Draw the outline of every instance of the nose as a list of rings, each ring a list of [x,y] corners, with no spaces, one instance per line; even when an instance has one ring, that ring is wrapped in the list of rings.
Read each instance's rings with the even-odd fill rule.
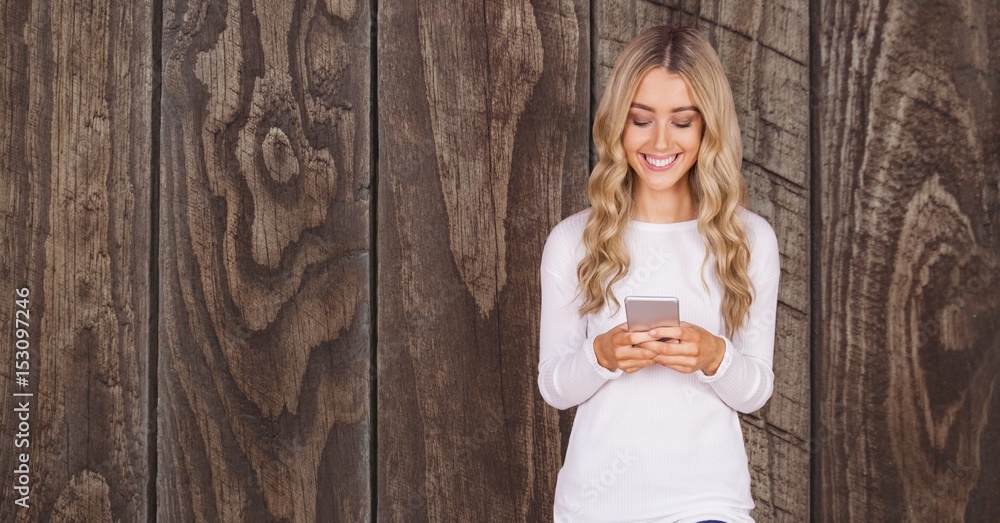
[[[654,144],[655,148],[658,153],[669,153],[669,148],[672,144],[672,133],[670,127],[670,122],[666,121],[659,124],[657,128],[656,136],[654,138]]]

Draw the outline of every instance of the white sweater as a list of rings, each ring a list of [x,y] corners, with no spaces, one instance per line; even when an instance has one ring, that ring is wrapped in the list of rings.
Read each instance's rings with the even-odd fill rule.
[[[554,507],[554,522],[694,522],[711,519],[733,522],[753,521],[748,514],[753,507],[747,457],[737,412],[751,413],[764,405],[773,390],[772,362],[780,265],[777,239],[767,220],[748,210],[742,210],[751,248],[750,276],[757,290],[745,325],[730,339],[725,337],[720,309],[722,290],[713,273],[714,256],[710,256],[703,273],[711,293],[706,293],[698,273],[706,250],[695,220],[666,224],[631,221],[625,239],[632,259],[628,276],[611,287],[622,307],[608,303],[601,312],[580,317],[576,268],[584,253],[582,238],[590,207],[563,220],[551,232],[545,244],[541,264],[541,313],[538,387],[545,402],[560,410],[578,406],[564,463],[558,475]],[[671,296],[679,298],[681,320],[695,324],[726,340],[726,353],[715,375],[687,374],[655,364],[633,373],[607,370],[598,363],[592,342],[597,336],[626,321],[623,300],[628,295]]]

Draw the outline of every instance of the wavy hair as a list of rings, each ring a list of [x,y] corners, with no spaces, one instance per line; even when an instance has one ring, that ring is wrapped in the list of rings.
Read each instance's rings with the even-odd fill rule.
[[[600,158],[588,180],[588,195],[592,209],[582,237],[586,253],[576,270],[584,300],[579,310],[581,316],[602,309],[609,298],[619,308],[620,304],[611,287],[629,273],[630,257],[623,238],[626,228],[634,216],[634,194],[636,174],[628,163],[622,140],[630,106],[641,79],[650,70],[659,67],[684,79],[704,121],[702,137],[697,159],[688,176],[694,203],[698,210],[698,230],[707,248],[701,266],[701,283],[709,291],[703,272],[710,254],[715,256],[714,271],[724,290],[721,309],[726,335],[730,337],[744,324],[753,298],[753,285],[748,273],[750,254],[746,231],[740,211],[747,203],[747,190],[741,170],[742,144],[731,89],[715,50],[703,35],[694,28],[658,26],[646,29],[630,42],[617,58],[596,111],[592,135]]]

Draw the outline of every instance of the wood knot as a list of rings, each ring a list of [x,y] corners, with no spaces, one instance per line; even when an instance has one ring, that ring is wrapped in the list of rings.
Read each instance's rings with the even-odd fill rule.
[[[272,179],[281,182],[287,182],[298,173],[298,162],[287,136],[282,130],[276,127],[272,127],[263,141],[262,148],[264,163]]]

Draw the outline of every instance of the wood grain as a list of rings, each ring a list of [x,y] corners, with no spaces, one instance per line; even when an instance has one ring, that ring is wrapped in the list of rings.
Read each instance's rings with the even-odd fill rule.
[[[0,361],[13,362],[14,288],[31,290],[32,508],[18,511],[7,474],[0,480],[2,521],[364,521],[542,521],[551,519],[552,496],[574,415],[548,408],[537,394],[538,263],[547,232],[563,218],[585,207],[591,114],[617,52],[644,27],[664,23],[700,27],[716,47],[732,84],[744,141],[744,167],[753,209],[774,225],[782,255],[773,399],[760,412],[742,417],[759,521],[986,521],[1000,511],[1000,234],[1000,11],[990,0],[791,2],[508,0],[463,6],[441,0],[378,3],[376,62],[371,62],[371,3],[358,1],[196,2],[0,2],[0,183],[0,293]],[[16,423],[13,373],[1,371],[0,424],[7,439]],[[18,454],[9,442],[0,446],[0,466],[12,471]],[[372,329],[377,333],[377,370],[371,367]],[[378,129],[372,134],[371,103],[378,97]],[[807,10],[816,18],[810,55]],[[162,42],[152,28],[162,7]],[[162,66],[163,97],[153,96]]]
[[[809,268],[808,81],[808,23],[806,6],[797,2],[669,2],[665,5],[641,1],[619,0],[595,3],[594,20],[593,92],[601,94],[617,55],[632,38],[647,27],[664,24],[694,26],[709,38],[719,55],[732,87],[744,145],[744,172],[750,193],[750,209],[768,219],[778,236],[782,269],[774,363],[775,392],[765,407],[753,415],[741,415],[748,451],[755,503],[754,517],[759,521],[803,521],[808,519],[809,441],[810,422],[809,337],[810,310]]]
[[[215,3],[167,1],[163,22],[161,278],[158,518],[168,521],[318,520],[359,521],[370,517],[369,419],[370,323],[369,299],[370,71],[370,16],[367,2],[239,2]]]
[[[416,3],[380,2],[378,11],[379,117],[378,428],[379,434],[378,521],[551,521],[552,497],[560,462],[559,416],[537,395],[538,283],[537,269],[546,235],[557,222],[584,202],[587,171],[589,44],[587,4],[579,0],[531,2],[509,0],[465,6],[439,0]]]
[[[989,521],[1000,512],[996,493],[1000,487],[1000,340],[1000,244],[997,217],[1000,210],[1000,78],[996,62],[1000,45],[1000,18],[995,1],[972,1],[961,5],[935,0],[916,2],[856,2],[851,5],[820,1],[818,96],[820,164],[816,196],[820,205],[818,273],[822,321],[817,347],[818,457],[813,487],[816,520],[840,522],[845,514],[862,521]]]
[[[0,426],[3,430],[0,521],[141,521],[147,517],[147,490],[150,485],[147,387],[150,344],[149,313],[151,101],[151,2],[132,2],[119,5],[98,1],[81,6],[74,2],[6,2],[0,5],[0,25],[5,38],[0,50],[0,181],[4,188],[0,197],[0,288],[4,298],[0,302],[0,358],[5,368],[0,374]],[[29,384],[25,389],[14,383],[14,302],[17,288],[29,288]],[[29,453],[30,490],[27,510],[15,505],[14,472],[21,452]],[[14,447],[19,422],[14,392],[34,392],[29,401],[29,447]]]

